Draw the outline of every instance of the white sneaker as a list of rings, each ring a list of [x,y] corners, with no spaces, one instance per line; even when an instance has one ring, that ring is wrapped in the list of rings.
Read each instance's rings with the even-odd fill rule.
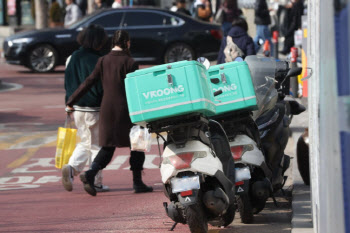
[[[95,187],[96,192],[106,192],[110,191],[109,187],[105,185],[97,186],[95,184],[94,188]]]
[[[63,166],[62,171],[62,183],[64,187],[67,191],[72,191],[73,189],[73,179],[74,181],[73,172],[73,168],[69,165],[67,164]]]

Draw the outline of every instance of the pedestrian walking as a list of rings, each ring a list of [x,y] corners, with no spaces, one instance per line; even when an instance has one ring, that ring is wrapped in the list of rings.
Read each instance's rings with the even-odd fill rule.
[[[121,0],[115,0],[112,5],[112,8],[121,8],[122,7],[122,3]]]
[[[154,6],[156,5],[155,0],[134,0],[134,4],[133,2],[134,5],[143,6]]]
[[[94,2],[93,6],[94,10],[98,10],[100,9],[107,8],[107,5],[105,1],[103,0],[94,0]]]
[[[217,60],[217,64],[221,64],[230,61],[234,60],[234,58],[227,58],[227,52],[225,55],[225,49],[231,49],[227,47],[229,46],[233,46],[231,44],[233,43],[238,47],[239,51],[233,51],[233,53],[236,53],[244,59],[247,56],[256,54],[255,50],[255,46],[253,40],[248,34],[248,25],[245,19],[241,17],[238,18],[233,20],[231,29],[229,31],[227,36],[223,38],[219,52],[218,58]],[[229,39],[229,44],[228,41],[228,37]],[[234,50],[234,47],[233,49],[230,50]]]
[[[286,6],[287,10],[287,13],[285,18],[284,19],[282,30],[285,37],[284,43],[284,47],[281,53],[285,55],[290,53],[290,49],[294,46],[294,32],[297,30],[302,28],[301,21],[302,16],[304,11],[304,5],[303,0],[292,0],[291,3]]]
[[[96,156],[100,149],[99,142],[99,129],[98,125],[99,119],[99,112],[103,95],[102,83],[99,80],[80,100],[76,102],[74,106],[75,112],[73,112],[75,124],[78,130],[78,134],[81,140],[77,145],[67,164],[62,169],[62,184],[67,191],[72,191],[74,177],[80,174],[88,161],[92,161]],[[101,56],[99,52],[108,40],[108,35],[102,27],[92,24],[79,33],[76,41],[82,46],[72,54],[66,66],[65,75],[65,80],[64,84],[66,92],[65,101],[67,102],[68,99],[80,85],[92,72],[98,60]],[[94,184],[97,191],[108,191],[109,187],[102,184],[102,171],[97,174]]]
[[[194,13],[194,17],[197,19],[209,22],[212,20],[212,13],[211,4],[209,0],[196,0],[193,5]]]
[[[176,9],[177,7],[176,11],[177,13],[184,14],[190,16],[191,16],[190,10],[189,12],[186,8],[186,0],[176,0]]]
[[[86,15],[87,5],[87,0],[76,0],[76,3],[80,9],[82,13],[82,16],[85,16]]]
[[[93,72],[80,86],[72,95],[67,102],[67,110],[73,110],[72,105],[78,101],[92,87],[93,87],[98,80],[102,80],[104,93],[101,105],[99,127],[99,143],[101,147],[89,170],[81,174],[80,178],[84,184],[85,191],[94,196],[96,195],[96,190],[94,186],[94,179],[97,173],[108,165],[112,158],[116,147],[130,147],[129,133],[132,126],[128,110],[124,81],[126,74],[134,71],[138,69],[138,65],[133,59],[130,54],[130,41],[129,34],[123,30],[119,30],[114,33],[112,40],[112,51],[99,59]],[[145,159],[145,155],[143,152],[131,151],[130,161],[130,169],[133,175],[133,186],[135,193],[146,192],[152,192],[153,188],[143,183],[141,173]]]
[[[271,33],[268,26],[269,25],[271,24],[270,13],[266,0],[256,0],[255,7],[255,19],[254,21],[256,25],[256,37],[254,38],[255,48],[256,52],[258,52],[260,48],[260,46],[259,41],[262,39],[264,43],[267,39],[269,41],[270,45],[272,45],[271,37]],[[272,50],[273,50],[273,46],[271,46],[271,50],[271,54],[274,54]]]
[[[242,15],[242,11],[238,8],[237,0],[226,0],[221,4],[220,8],[217,13],[215,19],[216,17],[216,22],[221,23],[222,25],[222,29],[225,37],[228,33],[232,26],[232,24],[233,20],[238,18]]]
[[[66,7],[66,14],[64,20],[64,26],[68,26],[74,23],[79,20],[82,16],[82,13],[79,7],[75,4],[73,0],[65,0],[67,6]]]

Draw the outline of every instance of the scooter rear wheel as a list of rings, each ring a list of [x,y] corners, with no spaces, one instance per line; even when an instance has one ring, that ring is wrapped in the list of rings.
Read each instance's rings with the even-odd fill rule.
[[[229,225],[233,222],[235,215],[236,209],[235,204],[231,204],[228,208],[226,212],[222,217],[223,219],[223,226],[225,227]]]
[[[249,195],[242,195],[237,197],[237,201],[238,207],[240,214],[241,218],[241,222],[247,224],[253,223],[254,218],[253,214],[253,210]]]
[[[204,212],[203,207],[199,204],[196,204],[192,205],[185,207],[185,214],[187,223],[189,226],[191,233],[207,233],[208,231],[208,223],[207,218]]]

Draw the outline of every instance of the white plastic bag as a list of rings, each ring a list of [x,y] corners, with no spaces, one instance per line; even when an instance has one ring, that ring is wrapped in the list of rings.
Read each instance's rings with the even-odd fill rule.
[[[151,147],[151,142],[152,140],[151,135],[148,130],[147,128],[144,128],[138,125],[136,125],[132,127],[130,131],[130,136],[131,150],[134,151],[149,152]]]
[[[303,31],[300,29],[299,29],[295,31],[294,34],[294,45],[297,46],[301,46],[302,44],[303,35]]]

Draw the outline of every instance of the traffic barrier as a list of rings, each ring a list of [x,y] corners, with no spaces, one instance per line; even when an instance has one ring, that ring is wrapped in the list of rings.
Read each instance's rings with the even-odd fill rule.
[[[293,97],[298,97],[298,80],[297,76],[295,76],[290,78],[290,91]],[[297,67],[298,49],[299,48],[293,47],[291,49],[291,68]]]
[[[278,59],[278,45],[279,47],[278,42],[279,32],[277,31],[273,31],[272,43],[273,43],[274,48],[274,52],[273,56],[277,59]]]
[[[271,53],[270,46],[270,42],[267,40],[266,39],[263,47],[263,52],[264,56],[269,57],[270,57]]]

